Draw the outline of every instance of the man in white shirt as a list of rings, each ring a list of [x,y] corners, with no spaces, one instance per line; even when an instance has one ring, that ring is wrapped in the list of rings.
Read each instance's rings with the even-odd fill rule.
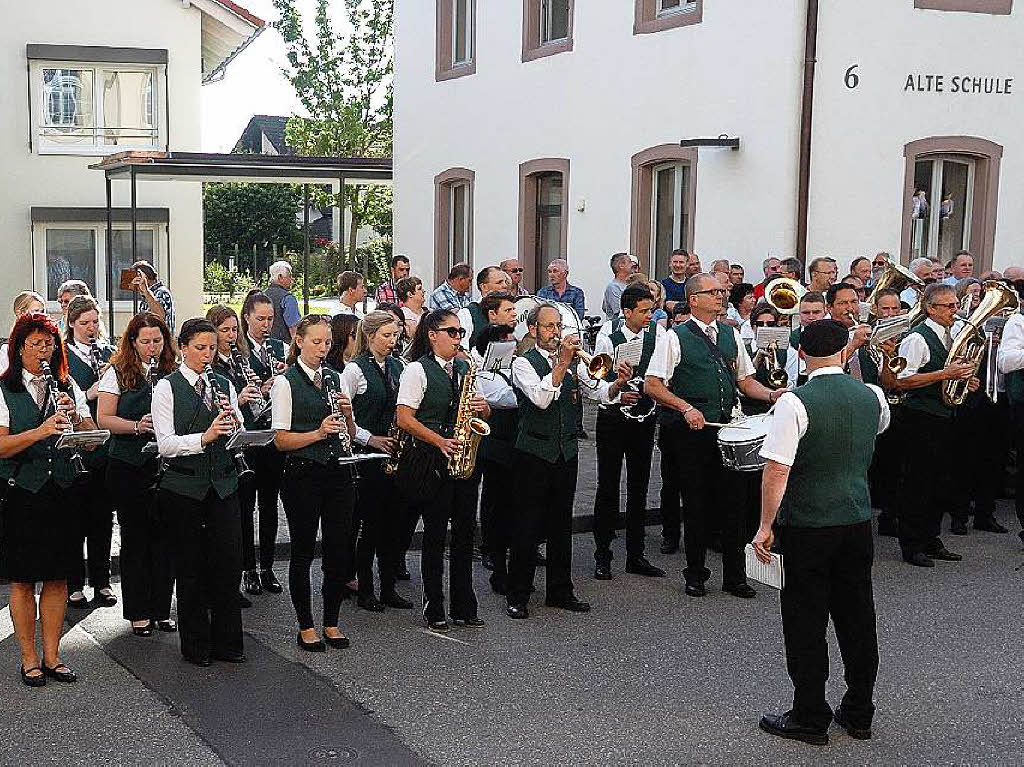
[[[817,320],[824,318],[826,313],[826,304],[824,295],[810,290],[802,296],[799,305],[799,325],[791,333],[785,368],[788,378],[790,388],[800,385],[806,381],[806,377],[803,360],[798,353],[802,329]]]
[[[340,274],[338,279],[339,295],[339,304],[331,314],[344,314],[353,315],[360,319],[364,317],[365,304],[362,306],[358,305],[365,300],[367,293],[363,276],[357,272],[351,271],[345,271]]]
[[[476,332],[489,322],[488,314],[482,307],[483,299],[493,293],[507,293],[511,283],[507,273],[497,266],[486,266],[477,273],[476,282],[481,298],[458,310],[457,315],[460,321],[461,326],[466,332],[461,344],[464,351],[469,351],[473,346]],[[508,302],[511,307],[511,313],[514,321],[515,312],[511,297],[508,294]]]
[[[1017,446],[1018,455],[1024,455],[1024,315],[1017,313],[1010,317],[1004,328],[997,356],[998,369],[1004,376],[1007,397],[1011,410],[1014,441]],[[1022,529],[1017,533],[1024,542],[1024,471],[1017,471],[1017,492],[1015,498],[1015,508],[1017,517]]]
[[[942,281],[945,285],[955,286],[960,280],[972,277],[974,272],[974,265],[973,256],[967,250],[962,250],[956,254],[952,262],[951,269],[951,274]]]
[[[927,285],[928,284],[935,281],[935,265],[931,259],[926,257],[921,257],[911,261],[909,265],[910,271]],[[900,301],[908,305],[912,309],[917,305],[922,289],[919,287],[909,286],[900,293]]]

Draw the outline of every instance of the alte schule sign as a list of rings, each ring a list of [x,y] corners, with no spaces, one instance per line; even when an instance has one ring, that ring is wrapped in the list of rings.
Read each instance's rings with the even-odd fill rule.
[[[994,77],[976,76],[968,74],[947,75],[941,74],[908,74],[905,82],[903,92],[969,94],[996,95],[1011,95],[1014,83],[1014,77]]]

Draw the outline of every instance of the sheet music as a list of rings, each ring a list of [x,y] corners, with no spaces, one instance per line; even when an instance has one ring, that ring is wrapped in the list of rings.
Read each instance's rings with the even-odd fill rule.
[[[774,343],[780,349],[786,349],[789,344],[789,340],[791,329],[787,327],[763,327],[756,327],[756,349],[761,350],[765,350]]]
[[[510,370],[512,365],[512,361],[515,354],[516,342],[508,341],[510,342],[497,342],[491,343],[487,346],[485,355],[480,370],[493,372],[501,370]]]
[[[615,348],[613,358],[613,370],[617,370],[619,365],[624,361],[636,369],[642,356],[644,335],[642,334],[631,340],[621,344]]]
[[[745,547],[745,569],[747,577],[765,585],[781,590],[784,586],[784,571],[782,555],[771,552],[771,564],[765,564],[757,558],[752,544],[748,543]]]

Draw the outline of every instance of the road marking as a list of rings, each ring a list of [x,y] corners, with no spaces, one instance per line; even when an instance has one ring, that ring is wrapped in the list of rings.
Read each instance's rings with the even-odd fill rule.
[[[449,636],[423,628],[418,630],[419,632],[436,638],[458,643],[469,646],[471,643]]]

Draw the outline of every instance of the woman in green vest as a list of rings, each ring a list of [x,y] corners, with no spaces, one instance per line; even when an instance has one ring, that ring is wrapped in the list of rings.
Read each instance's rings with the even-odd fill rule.
[[[47,677],[70,683],[77,678],[59,657],[59,642],[66,609],[68,575],[75,566],[73,522],[79,506],[69,502],[68,493],[76,477],[67,453],[56,451],[57,437],[70,430],[95,429],[84,395],[68,375],[65,352],[57,326],[44,314],[27,314],[17,319],[9,340],[9,366],[0,379],[0,484],[4,491],[2,528],[0,532],[0,576],[10,581],[10,612],[21,654],[21,674],[24,684],[35,687],[45,685]],[[43,655],[41,662],[35,646],[35,583],[42,582],[39,605]],[[59,393],[55,409],[41,365],[47,362]]]
[[[444,632],[449,629],[444,601],[443,581],[445,540],[450,520],[451,527],[449,589],[451,601],[450,614],[456,625],[478,628],[485,624],[477,615],[477,601],[472,582],[472,557],[478,485],[472,479],[456,480],[448,473],[447,462],[460,445],[452,436],[460,400],[461,387],[469,370],[468,363],[456,357],[465,333],[455,313],[449,310],[434,310],[420,320],[409,354],[411,360],[402,375],[397,400],[397,424],[415,440],[404,453],[397,475],[398,485],[415,514],[422,514],[424,525],[421,565],[424,585],[424,617],[430,631]],[[470,402],[474,415],[485,418],[491,413],[486,400],[477,393]]]
[[[215,659],[233,663],[244,662],[241,614],[237,590],[241,569],[237,469],[226,447],[227,438],[238,429],[242,419],[231,383],[217,374],[205,372],[217,352],[217,329],[206,319],[192,318],[182,324],[177,343],[183,360],[179,368],[158,382],[152,396],[152,420],[159,452],[166,464],[158,495],[160,510],[170,527],[177,595],[177,612],[181,651],[186,661],[206,667]]]
[[[381,460],[362,463],[353,528],[358,534],[356,561],[358,577],[358,606],[377,613],[387,606],[410,610],[413,604],[396,592],[396,583],[400,542],[407,525],[406,506],[398,503],[393,475],[386,474]],[[356,425],[355,444],[370,452],[393,454],[397,443],[390,434],[394,421],[398,386],[404,364],[391,353],[400,336],[399,327],[391,311],[373,311],[360,322],[354,357],[346,366],[342,376],[343,388],[351,394]],[[381,583],[379,601],[374,594],[373,559],[376,555]]]
[[[76,565],[69,578],[69,603],[75,608],[84,608],[89,604],[83,592],[86,576],[86,561],[82,559],[83,544],[87,546],[88,581],[94,590],[92,606],[109,607],[118,603],[110,587],[110,556],[113,520],[113,504],[106,488],[106,445],[85,456],[85,465],[89,472],[78,497],[81,513],[76,516]],[[86,395],[92,417],[95,422],[99,381],[114,350],[102,337],[98,305],[94,297],[83,295],[72,298],[67,311],[66,344],[69,374]]]
[[[176,356],[169,329],[164,322],[151,313],[142,312],[131,319],[100,382],[97,409],[99,427],[111,431],[107,462],[106,488],[116,509],[120,530],[120,566],[123,614],[136,636],[149,637],[155,628],[167,632],[176,631],[176,623],[169,618],[174,583],[166,522],[158,512],[156,501],[156,485],[159,475],[159,458],[155,452],[143,452],[143,448],[154,440],[151,406],[153,387],[158,380],[176,369]]]
[[[338,373],[324,364],[332,345],[331,323],[327,316],[315,314],[304,317],[298,324],[288,358],[291,365],[284,374],[276,378],[272,390],[272,426],[276,431],[275,444],[286,456],[281,492],[291,540],[291,560],[289,566],[289,588],[299,627],[297,643],[301,649],[314,652],[325,652],[325,642],[318,637],[313,621],[310,579],[318,526],[322,533],[323,605],[323,631],[326,644],[339,649],[349,647],[349,640],[338,627],[340,608],[343,599],[353,501],[352,470],[338,462],[345,452],[342,431],[350,441],[356,433],[349,399],[343,391]],[[332,403],[328,398],[333,391],[335,398]]]

